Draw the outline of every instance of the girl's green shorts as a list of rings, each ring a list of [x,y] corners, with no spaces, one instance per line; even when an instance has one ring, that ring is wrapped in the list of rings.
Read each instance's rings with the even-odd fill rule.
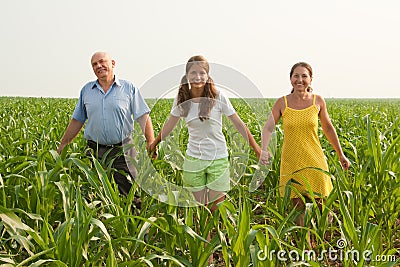
[[[183,185],[193,192],[199,191],[207,187],[212,190],[220,192],[225,192],[229,191],[230,187],[230,166],[229,162],[228,157],[223,158],[214,160],[204,160],[196,158],[190,156],[186,156],[183,165]]]

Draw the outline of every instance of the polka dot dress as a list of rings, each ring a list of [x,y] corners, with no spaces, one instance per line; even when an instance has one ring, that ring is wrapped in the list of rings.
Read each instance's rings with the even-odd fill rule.
[[[332,190],[333,186],[330,177],[320,170],[310,168],[317,168],[328,171],[327,161],[323,153],[321,145],[318,136],[318,116],[319,110],[315,103],[316,95],[314,95],[313,105],[301,110],[293,109],[288,106],[286,96],[284,98],[286,107],[282,115],[284,138],[281,157],[280,176],[280,192],[283,197],[285,193],[285,185],[292,179],[296,181],[291,183],[302,195],[309,195],[308,190],[309,186],[316,195],[328,196]],[[290,198],[299,198],[296,192],[292,189]]]

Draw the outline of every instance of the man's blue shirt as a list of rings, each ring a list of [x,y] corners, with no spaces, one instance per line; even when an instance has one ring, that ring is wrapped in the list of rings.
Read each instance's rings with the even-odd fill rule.
[[[139,91],[131,82],[124,80],[120,80],[116,78],[110,89],[105,94],[97,80],[88,83],[82,88],[79,99],[73,114],[73,118],[83,123],[87,121],[84,133],[84,139],[91,140],[106,145],[116,144],[128,137],[133,130],[133,119],[136,120],[145,114],[151,111]]]

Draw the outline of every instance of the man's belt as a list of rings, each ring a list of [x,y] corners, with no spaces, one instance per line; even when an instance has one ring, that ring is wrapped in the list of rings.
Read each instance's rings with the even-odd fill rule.
[[[94,149],[101,148],[109,149],[117,147],[121,147],[122,146],[122,142],[116,144],[104,145],[91,140],[87,140],[87,144],[90,148]]]

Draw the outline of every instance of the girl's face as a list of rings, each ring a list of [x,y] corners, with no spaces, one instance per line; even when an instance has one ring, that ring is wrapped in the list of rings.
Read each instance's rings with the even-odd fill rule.
[[[208,79],[208,75],[205,69],[203,68],[198,64],[194,64],[189,70],[187,77],[191,88],[196,89],[194,88],[200,89],[204,88]]]
[[[297,91],[304,91],[310,86],[312,79],[310,76],[309,71],[304,67],[300,66],[295,68],[292,75],[290,79],[294,90]]]

